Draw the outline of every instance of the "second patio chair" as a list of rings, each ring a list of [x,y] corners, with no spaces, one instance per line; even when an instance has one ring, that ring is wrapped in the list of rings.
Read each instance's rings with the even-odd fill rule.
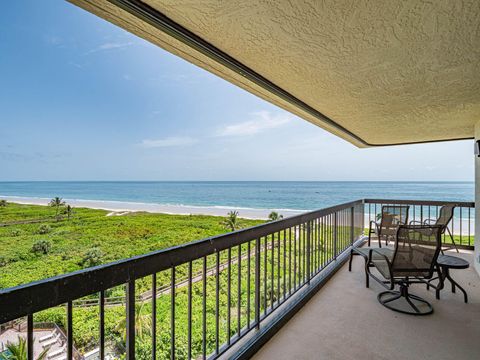
[[[368,236],[368,246],[371,246],[371,235],[376,234],[378,241],[378,246],[381,247],[381,242],[384,241],[387,246],[388,242],[395,239],[399,225],[407,225],[409,210],[409,206],[399,205],[384,205],[382,208],[380,216],[381,216],[380,221],[370,221]]]
[[[409,221],[411,225],[433,225],[442,226],[442,230],[441,234],[443,235],[447,232],[452,242],[452,247],[454,247],[458,253],[459,251],[454,240],[454,238],[448,226],[448,224],[453,220],[455,205],[445,205],[440,208],[438,218],[434,219],[424,219],[423,222],[416,220]],[[447,248],[441,250],[445,250],[449,248],[447,244]]]

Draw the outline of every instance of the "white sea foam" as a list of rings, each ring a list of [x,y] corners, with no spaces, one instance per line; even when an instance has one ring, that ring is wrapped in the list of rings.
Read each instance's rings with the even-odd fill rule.
[[[238,211],[240,217],[250,219],[267,219],[270,212],[275,211],[279,212],[285,217],[297,215],[309,210],[281,209],[266,209],[242,207],[224,206],[219,205],[213,206],[203,206],[179,204],[167,204],[134,202],[128,202],[112,200],[101,200],[73,199],[63,198],[67,203],[76,207],[81,207],[119,212],[136,211],[182,215],[203,215],[224,216],[230,211]],[[0,195],[0,199],[21,204],[42,205],[48,205],[51,199],[39,197],[26,197],[8,196]]]
[[[213,206],[205,206],[178,204],[168,204],[136,202],[108,200],[70,199],[64,197],[64,201],[75,207],[81,207],[106,210],[112,212],[118,213],[131,212],[140,212],[161,213],[175,215],[199,215],[226,216],[229,211],[238,211],[240,217],[248,219],[258,219],[263,220],[267,219],[270,212],[275,211],[281,214],[285,217],[294,216],[311,210],[284,209],[268,209],[244,207],[238,207],[217,205]],[[455,217],[453,221],[453,231],[455,235],[463,234],[461,235],[473,234],[475,226],[473,219],[473,210],[471,222],[464,214],[461,223],[459,218]],[[46,205],[50,202],[51,198],[35,197],[24,197],[0,195],[0,199],[21,204]],[[368,211],[365,214],[365,227],[369,227],[369,220]],[[374,219],[376,214],[370,213],[370,219]],[[416,220],[421,220],[417,215]]]

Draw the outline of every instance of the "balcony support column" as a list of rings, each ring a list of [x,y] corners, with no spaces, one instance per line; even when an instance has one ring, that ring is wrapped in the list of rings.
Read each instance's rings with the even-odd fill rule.
[[[474,252],[474,266],[478,274],[480,275],[480,157],[476,155],[474,160],[475,164],[475,229]],[[475,126],[475,141],[480,140],[480,121],[478,121]]]

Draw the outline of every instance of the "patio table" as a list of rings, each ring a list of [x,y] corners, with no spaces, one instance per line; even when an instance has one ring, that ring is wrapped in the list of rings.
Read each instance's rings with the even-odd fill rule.
[[[457,287],[460,289],[464,296],[465,303],[468,303],[468,296],[466,292],[457,282],[453,280],[450,274],[450,269],[467,269],[469,266],[469,262],[461,258],[449,255],[439,255],[437,261],[437,265],[440,269],[439,273],[440,276],[432,279],[427,282],[427,290],[431,285],[436,291],[436,298],[440,300],[440,291],[444,288],[445,284],[445,280],[448,279],[452,286],[452,292],[455,293]],[[437,278],[440,282],[436,285],[432,285],[430,281],[436,280]]]

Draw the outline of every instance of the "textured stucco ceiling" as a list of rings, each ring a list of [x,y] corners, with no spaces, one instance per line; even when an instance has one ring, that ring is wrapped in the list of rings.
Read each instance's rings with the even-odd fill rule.
[[[474,123],[480,121],[480,0],[396,1],[374,0],[290,1],[218,1],[146,0],[142,1],[192,32],[343,127],[346,132],[280,98],[170,36],[106,0],[71,0],[79,5],[172,52],[330,131],[359,146],[432,141],[474,137]],[[352,133],[364,141],[351,136],[348,132]]]

